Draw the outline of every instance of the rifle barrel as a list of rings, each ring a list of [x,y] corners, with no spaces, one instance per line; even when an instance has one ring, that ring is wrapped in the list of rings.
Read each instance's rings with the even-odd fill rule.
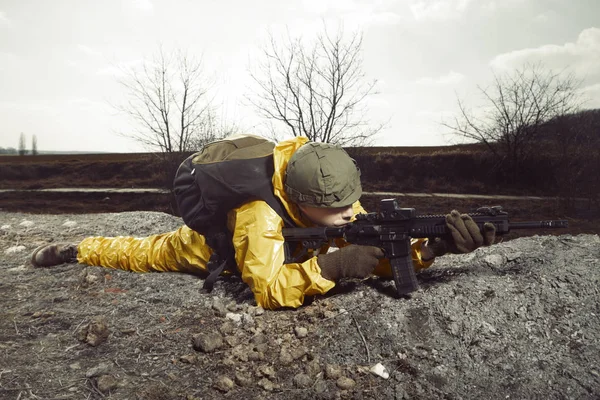
[[[547,220],[545,221],[538,221],[516,222],[509,222],[510,229],[530,229],[551,228],[568,228],[568,220]]]

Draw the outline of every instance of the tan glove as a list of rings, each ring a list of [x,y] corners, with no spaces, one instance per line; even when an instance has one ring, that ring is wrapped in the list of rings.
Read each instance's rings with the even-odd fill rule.
[[[384,257],[384,253],[382,249],[373,246],[349,245],[331,253],[317,256],[317,262],[321,269],[321,274],[324,278],[335,282],[341,278],[365,278],[370,275],[378,264],[380,259]]]
[[[461,214],[454,209],[451,213],[446,215],[446,225],[451,233],[452,241],[439,238],[435,238],[435,240],[429,240],[427,246],[434,257],[440,256],[449,252],[457,254],[470,252],[481,246],[488,246],[494,243],[496,230],[494,224],[485,222],[482,233],[478,226],[468,214]],[[424,257],[426,260],[431,257]]]

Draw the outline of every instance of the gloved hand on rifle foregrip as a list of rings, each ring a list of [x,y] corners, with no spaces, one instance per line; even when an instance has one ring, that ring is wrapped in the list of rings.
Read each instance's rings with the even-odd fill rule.
[[[324,278],[335,282],[341,278],[366,278],[372,273],[379,263],[379,260],[384,257],[384,253],[381,248],[372,246],[356,245],[349,245],[334,252],[317,256],[317,262],[321,269],[321,274]]]
[[[468,214],[461,214],[454,209],[451,213],[446,215],[446,225],[451,233],[450,238],[444,239],[438,237],[433,240],[430,239],[421,249],[422,260],[427,261],[447,253],[468,253],[482,246],[488,246],[494,243],[496,231],[494,224],[490,223],[485,223],[482,232],[478,226]]]

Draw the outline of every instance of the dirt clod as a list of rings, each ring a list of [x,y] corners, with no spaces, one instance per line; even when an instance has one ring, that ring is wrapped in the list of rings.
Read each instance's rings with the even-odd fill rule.
[[[244,387],[248,387],[252,386],[255,382],[250,374],[238,371],[235,374],[235,382],[240,386]]]
[[[106,341],[110,333],[106,320],[106,318],[101,316],[102,317],[97,317],[92,321],[85,325],[78,331],[76,335],[78,340],[82,342],[86,343],[91,346],[95,347]]]
[[[220,376],[216,381],[214,387],[218,390],[225,393],[230,391],[234,387],[234,383],[229,377],[225,376]]]
[[[266,391],[273,391],[275,387],[275,385],[270,380],[266,378],[263,378],[258,381],[258,386],[265,390]]]
[[[343,376],[339,378],[338,378],[336,382],[337,386],[341,389],[343,390],[347,390],[352,388],[356,385],[356,381],[350,378]]]
[[[311,386],[312,384],[312,380],[310,376],[306,374],[302,373],[295,375],[293,379],[294,385],[299,388],[307,388]]]
[[[102,375],[97,378],[97,386],[99,391],[105,394],[107,394],[112,391],[118,388],[119,382],[114,376],[110,375]]]
[[[194,350],[199,351],[206,353],[210,353],[215,351],[223,346],[223,338],[220,334],[215,332],[209,333],[203,333],[197,334],[193,336],[193,346]]]
[[[298,338],[304,338],[308,335],[308,331],[307,328],[298,326],[294,328],[295,333]]]
[[[331,379],[337,379],[341,376],[342,372],[341,368],[337,365],[327,364],[325,367],[325,374],[326,378]]]

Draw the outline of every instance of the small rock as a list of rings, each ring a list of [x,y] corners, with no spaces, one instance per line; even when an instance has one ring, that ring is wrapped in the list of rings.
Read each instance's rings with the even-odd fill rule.
[[[77,222],[70,220],[66,220],[62,225],[62,226],[67,227],[73,227],[77,226]]]
[[[253,317],[249,314],[248,313],[244,313],[243,315],[242,313],[242,321],[243,325],[247,327],[248,326],[254,325],[254,321]]]
[[[227,357],[222,360],[224,366],[233,367],[237,365],[237,362],[232,355]]]
[[[69,367],[71,370],[80,370],[81,368],[81,366],[79,362],[77,362],[70,364]]]
[[[325,369],[325,376],[329,379],[337,379],[342,376],[342,371],[340,367],[336,365],[332,364],[326,364]]]
[[[240,324],[242,320],[242,314],[233,313],[231,312],[227,312],[225,316],[226,318],[231,320],[237,324]]]
[[[254,311],[254,315],[256,316],[260,316],[264,314],[265,310],[260,306],[258,306]]]
[[[502,266],[505,262],[505,260],[503,256],[499,254],[490,254],[485,257],[484,260],[487,264],[493,267],[498,267]]]
[[[255,346],[254,345],[254,349],[255,351],[264,353],[268,351],[269,347],[268,343],[262,343]]]
[[[85,374],[86,378],[98,377],[98,376],[107,374],[112,366],[112,364],[110,363],[102,363],[100,364],[87,370]]]
[[[294,348],[291,352],[291,354],[294,360],[300,359],[301,358],[305,355],[307,354],[308,350],[304,347],[301,346],[301,347]]]
[[[307,328],[303,327],[296,327],[294,328],[296,336],[299,338],[304,338],[308,335],[308,331]]]
[[[85,283],[89,284],[89,285],[93,284],[99,280],[97,279],[99,279],[97,275],[91,273],[87,273],[85,276]]]
[[[248,355],[248,360],[251,361],[255,361],[264,360],[265,358],[265,357],[264,353],[251,350]]]
[[[319,362],[318,359],[313,359],[313,360],[306,364],[305,370],[306,374],[307,374],[312,377],[316,377],[321,371],[321,367]]]
[[[316,382],[314,386],[314,391],[318,394],[320,394],[325,393],[328,389],[326,382],[322,381],[324,380],[320,380]]]
[[[301,373],[294,376],[293,381],[294,385],[299,388],[307,388],[311,386],[312,384],[312,380],[310,376],[306,374],[302,373]]]
[[[265,378],[263,378],[258,382],[258,386],[267,391],[271,391],[274,389],[274,385],[269,379]]]
[[[269,378],[274,378],[276,374],[276,373],[273,367],[269,365],[262,365],[257,368],[257,374]]]
[[[230,321],[226,321],[221,325],[219,329],[222,334],[226,335],[231,334],[233,333],[235,329],[235,325]]]
[[[102,375],[98,377],[97,382],[97,387],[100,392],[104,393],[108,393],[112,390],[116,389],[117,388],[119,383],[117,379],[111,375]]]
[[[356,382],[352,379],[347,377],[341,376],[343,377],[338,378],[336,382],[337,386],[342,390],[346,390],[350,389],[356,385]]]
[[[378,363],[371,367],[370,372],[375,375],[378,376],[382,377],[384,379],[388,379],[390,375],[386,368],[380,363]]]
[[[294,359],[291,354],[288,350],[282,349],[280,353],[280,355],[279,360],[281,364],[288,365],[292,363]]]
[[[86,343],[91,346],[95,347],[99,345],[105,341],[108,337],[110,332],[105,318],[101,316],[96,318],[88,324],[84,326],[78,331],[76,335],[78,340]]]
[[[262,334],[258,334],[251,338],[250,342],[254,344],[260,344],[267,343],[268,341],[268,339],[266,335],[261,333]]]
[[[247,362],[248,360],[248,356],[249,352],[245,347],[240,345],[240,346],[235,347],[232,351],[232,355],[238,359],[243,362]]]
[[[235,374],[235,381],[239,386],[246,387],[252,386],[254,382],[253,378],[249,374],[238,371]]]
[[[23,220],[20,224],[19,222],[19,226],[22,226],[28,228],[34,225],[34,222],[29,220]]]
[[[234,383],[231,379],[226,376],[220,376],[216,381],[214,385],[215,388],[220,391],[226,393],[230,391],[234,387]]]
[[[223,346],[223,338],[219,333],[213,332],[211,333],[203,333],[194,335],[192,341],[194,350],[201,351],[205,353],[209,353],[213,352],[219,348]]]
[[[232,312],[238,311],[240,309],[239,304],[235,301],[233,300],[229,302],[226,307],[227,309],[228,310]]]
[[[225,342],[226,342],[228,346],[233,347],[237,346],[239,343],[239,339],[235,336],[229,336],[225,337]]]
[[[212,308],[216,313],[219,316],[224,316],[227,314],[227,310],[221,299],[217,297],[215,297],[212,304]]]
[[[197,362],[197,357],[194,355],[184,355],[179,358],[181,362],[189,364],[195,364],[196,360]]]
[[[12,226],[7,224],[5,225],[0,226],[0,230],[6,231],[10,230],[11,227]]]

